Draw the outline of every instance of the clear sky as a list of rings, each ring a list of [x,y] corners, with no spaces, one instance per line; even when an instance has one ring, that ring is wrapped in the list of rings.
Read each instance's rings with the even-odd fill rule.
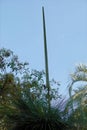
[[[22,61],[28,61],[30,64],[30,68],[32,69],[43,70],[44,68],[44,57],[43,42],[43,38],[42,17],[42,6],[44,6],[45,12],[46,23],[47,35],[48,54],[49,58],[49,67],[50,79],[54,78],[56,80],[61,82],[60,91],[65,95],[67,94],[66,90],[68,90],[66,88],[70,80],[69,75],[69,74],[73,72],[76,64],[82,63],[86,64],[87,62],[87,0],[0,0],[0,48],[3,47],[10,49],[16,54],[17,54]]]

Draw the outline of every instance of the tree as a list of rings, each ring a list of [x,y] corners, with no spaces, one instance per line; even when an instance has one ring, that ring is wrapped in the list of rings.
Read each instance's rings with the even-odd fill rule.
[[[8,49],[3,48],[1,49],[0,50],[0,120],[1,118],[0,123],[0,127],[3,124],[5,124],[4,119],[5,121],[5,115],[2,111],[2,104],[3,106],[6,105],[10,105],[12,103],[12,99],[17,98],[15,97],[19,96],[19,93],[18,93],[21,88],[19,84],[20,84],[20,78],[17,76],[19,75],[26,71],[26,67],[27,63],[23,63],[19,61],[18,56],[14,55],[12,51]]]
[[[74,124],[78,129],[79,130],[79,129],[86,130],[87,126],[86,121],[87,123],[87,66],[82,64],[78,66],[77,66],[75,71],[72,75],[71,73],[71,83],[69,85],[69,90],[70,98],[68,102],[67,107],[69,110],[67,111],[70,111],[69,122],[71,123],[73,122]],[[74,89],[72,88],[75,87]],[[70,110],[71,107],[71,112]]]
[[[14,55],[12,51],[4,48],[3,48],[1,49],[0,50],[0,103],[2,102],[7,103],[4,101],[9,99],[7,98],[10,98],[13,92],[16,92],[20,81],[20,78],[17,76],[21,74],[22,76],[23,74],[26,70],[27,69],[26,66],[28,63],[23,63],[19,61],[18,56]]]

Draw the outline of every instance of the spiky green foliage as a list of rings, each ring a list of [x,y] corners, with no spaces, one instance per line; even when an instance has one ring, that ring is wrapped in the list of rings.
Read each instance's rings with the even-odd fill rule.
[[[8,129],[11,130],[29,130],[27,129],[34,130],[59,130],[57,129],[62,130],[66,130],[64,129],[68,128],[67,124],[65,123],[61,117],[61,113],[58,109],[54,107],[49,110],[47,105],[42,102],[33,101],[32,99],[28,97],[29,101],[28,99],[27,101],[22,98],[21,100],[21,98],[13,101],[12,106],[3,106],[2,107],[2,111],[5,115],[6,122],[5,122]],[[4,110],[3,108],[4,107]]]

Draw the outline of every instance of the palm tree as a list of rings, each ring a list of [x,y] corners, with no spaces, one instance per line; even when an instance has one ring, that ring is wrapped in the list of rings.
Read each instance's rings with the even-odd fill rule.
[[[73,121],[75,126],[79,129],[86,130],[87,126],[86,124],[87,120],[87,66],[82,64],[81,64],[77,66],[75,71],[72,75],[71,73],[71,82],[68,87],[69,87],[70,100],[69,101],[67,107],[70,108],[71,106],[71,111],[72,111],[70,115],[69,120],[70,121],[72,122]],[[75,87],[74,89],[72,88]]]

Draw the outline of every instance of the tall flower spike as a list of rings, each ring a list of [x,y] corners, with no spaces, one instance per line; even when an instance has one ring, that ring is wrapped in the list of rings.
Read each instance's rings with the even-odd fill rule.
[[[43,28],[44,42],[44,47],[45,61],[45,65],[46,79],[46,86],[48,90],[47,96],[48,100],[48,105],[50,110],[50,89],[49,76],[48,63],[48,59],[47,48],[47,44],[46,35],[46,31],[45,20],[44,7],[42,7],[42,11],[43,19]]]

